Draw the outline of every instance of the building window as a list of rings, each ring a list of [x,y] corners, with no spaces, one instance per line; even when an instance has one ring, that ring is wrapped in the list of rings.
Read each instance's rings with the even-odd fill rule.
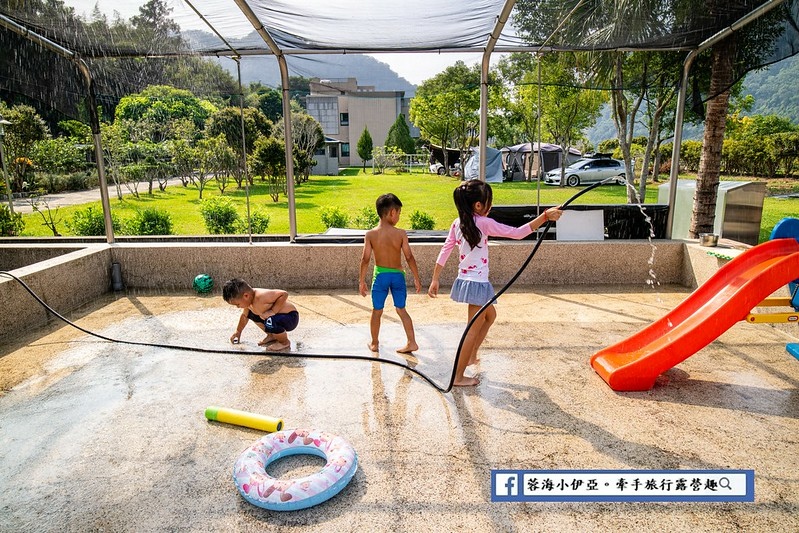
[[[343,126],[348,126],[349,124],[349,114],[347,113],[340,113],[340,125]]]
[[[330,144],[330,153],[329,157],[334,158],[338,158],[338,146],[334,144]]]
[[[344,157],[349,157],[350,155],[350,144],[348,143],[342,143],[341,146],[341,156]]]

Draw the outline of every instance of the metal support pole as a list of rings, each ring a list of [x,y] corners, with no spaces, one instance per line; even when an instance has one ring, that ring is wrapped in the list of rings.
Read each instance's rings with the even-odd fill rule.
[[[295,242],[297,233],[296,222],[296,207],[294,189],[293,142],[291,123],[290,94],[289,87],[289,74],[285,55],[245,0],[234,0],[237,5],[259,35],[265,42],[277,59],[281,77],[284,128],[286,144],[285,148],[286,160],[287,188],[290,234],[290,242]]]
[[[690,68],[697,55],[693,50],[687,57],[683,66],[683,72],[678,93],[677,104],[677,108],[675,118],[675,126],[670,173],[669,204],[666,226],[666,239],[672,239],[672,235],[678,180],[680,154],[680,150],[682,138],[685,104],[686,100],[688,79]]]
[[[88,67],[84,61],[76,58],[75,61],[84,77],[87,85],[87,103],[90,125],[94,144],[96,163],[100,187],[101,202],[103,208],[106,238],[109,244],[115,243],[115,239],[111,215],[111,210],[104,164],[104,154],[102,144],[100,125],[95,95],[94,82]]]
[[[488,127],[488,116],[487,112],[488,102],[488,76],[490,64],[490,58],[496,44],[517,0],[506,0],[495,24],[482,57],[481,70],[480,99],[479,134],[479,180],[486,181],[486,167]]]
[[[537,60],[537,128],[538,166],[536,174],[537,186],[537,216],[540,215],[540,200],[541,180],[543,172],[543,164],[544,164],[542,148],[542,133],[541,118],[542,95],[541,91],[542,77],[542,53],[536,54]]]
[[[282,87],[282,97],[285,140],[286,168],[287,189],[289,217],[290,238],[290,242],[295,243],[297,234],[296,213],[296,207],[294,185],[293,144],[293,138],[291,120],[290,95],[289,84],[289,76],[287,64],[285,56],[281,54],[277,58],[281,73]]]
[[[9,209],[12,214],[14,213],[12,191],[11,189],[6,166],[6,162],[3,139],[4,139],[4,125],[12,124],[5,120],[0,115],[0,167],[2,167],[2,173],[8,200]]]
[[[241,169],[245,184],[245,191],[249,244],[252,244],[252,233],[251,210],[250,201],[249,178],[247,174],[246,163],[246,138],[244,112],[244,97],[242,87],[240,57],[235,57],[234,60],[236,62],[238,79],[241,128],[241,140],[242,144]]]

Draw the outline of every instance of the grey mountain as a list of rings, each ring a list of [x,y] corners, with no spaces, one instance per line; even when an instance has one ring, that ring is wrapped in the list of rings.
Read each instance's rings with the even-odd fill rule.
[[[315,77],[331,79],[340,78],[356,78],[359,85],[372,86],[379,91],[405,91],[405,97],[413,97],[417,87],[394,72],[389,65],[370,56],[359,54],[314,54],[305,56],[287,55],[287,62],[290,76]],[[272,56],[245,56],[241,60],[241,69],[242,83],[259,82],[267,86],[280,87],[280,75],[277,60]],[[193,48],[215,49],[224,47],[217,37],[205,31],[187,31],[182,34],[191,44]],[[257,34],[253,33],[239,40],[231,41],[233,47],[241,50],[264,45]],[[233,75],[235,80],[237,75],[235,61],[225,57],[217,59],[218,63]]]

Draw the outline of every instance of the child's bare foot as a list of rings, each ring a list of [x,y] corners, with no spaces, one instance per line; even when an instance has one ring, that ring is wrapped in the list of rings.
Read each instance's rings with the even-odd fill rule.
[[[414,342],[408,342],[404,347],[396,350],[399,353],[405,354],[409,354],[413,352],[418,350],[418,345]]]
[[[367,346],[371,352],[379,352],[379,342],[371,342],[367,344]]]
[[[270,333],[262,340],[257,344],[260,346],[265,346],[272,342],[276,341],[276,339],[274,335]]]
[[[481,363],[480,362],[480,359],[477,357],[471,357],[466,365],[469,366]]]
[[[283,350],[289,348],[290,348],[290,342],[282,343],[284,342],[275,341],[268,347],[272,351],[276,351]]]
[[[479,384],[479,379],[475,377],[465,377],[460,378],[456,378],[453,383],[454,386],[475,386]]]

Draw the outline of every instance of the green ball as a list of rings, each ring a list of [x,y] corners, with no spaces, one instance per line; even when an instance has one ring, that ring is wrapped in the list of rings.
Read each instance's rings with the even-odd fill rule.
[[[203,294],[211,292],[213,288],[214,283],[213,279],[210,275],[206,274],[198,274],[194,279],[193,284],[193,288],[199,293]]]

